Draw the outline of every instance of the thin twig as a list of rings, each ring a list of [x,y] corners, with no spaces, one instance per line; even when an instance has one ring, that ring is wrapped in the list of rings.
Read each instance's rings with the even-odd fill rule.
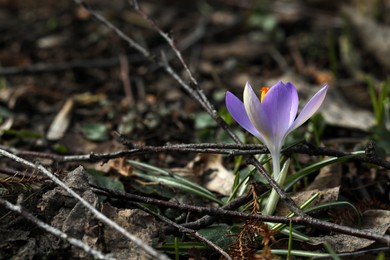
[[[72,155],[64,156],[48,153],[16,149],[10,147],[0,146],[0,148],[8,151],[20,156],[26,156],[30,157],[51,159],[60,162],[79,162],[86,161],[91,162],[102,161],[139,154],[162,153],[180,152],[193,153],[200,153],[223,154],[231,156],[242,155],[250,155],[265,154],[269,153],[267,148],[263,145],[241,144],[225,144],[209,143],[187,144],[170,144],[162,146],[151,146],[130,144],[126,144],[125,141],[120,141],[131,148],[132,146],[132,149],[103,153],[94,153],[78,155]],[[353,155],[355,153],[341,151],[324,147],[319,147],[311,145],[307,143],[303,143],[287,148],[282,153],[288,156],[292,154],[304,154],[316,156],[327,156],[340,158],[341,157]],[[368,163],[380,166],[387,169],[390,169],[390,162],[378,157],[361,155],[357,155],[349,160],[354,161]]]
[[[219,219],[215,216],[212,216],[206,215],[195,221],[191,222],[183,223],[182,226],[193,229],[198,229],[206,227],[210,225],[217,219]],[[252,200],[252,195],[250,194],[246,194],[242,196],[233,200],[229,203],[221,207],[221,209],[228,210],[234,210],[247,203]],[[172,231],[169,229],[164,230],[168,233]],[[264,188],[264,192],[266,191],[265,188],[267,187],[263,186]]]
[[[323,230],[332,231],[372,240],[384,243],[390,247],[390,236],[386,235],[382,235],[366,230],[362,230],[336,224],[312,218],[308,215],[290,218],[286,217],[264,215],[248,213],[222,209],[223,208],[212,208],[183,204],[151,198],[133,194],[116,191],[95,186],[92,186],[92,191],[98,194],[107,196],[113,198],[122,199],[126,201],[132,201],[172,208],[182,211],[190,211],[214,216],[225,217],[231,217],[241,219],[245,219],[260,220],[265,222],[278,223],[290,223],[290,221],[295,224],[301,224],[307,226],[314,226]]]
[[[35,173],[30,173],[26,171],[24,171],[22,172],[12,168],[8,167],[1,167],[0,170],[1,174],[2,174],[14,177],[18,179],[18,180],[23,179],[31,180],[36,181],[41,181],[47,178],[40,176],[39,176]]]
[[[235,143],[242,144],[242,143],[236,134],[232,131],[227,123],[220,116],[217,112],[213,105],[209,102],[207,98],[204,94],[200,89],[197,84],[194,89],[184,82],[176,72],[171,68],[166,61],[164,64],[164,69],[173,77],[177,80],[179,84],[195,98],[218,124],[222,128],[225,130]],[[251,156],[251,163],[255,166],[258,171],[278,193],[282,199],[287,198],[285,202],[288,208],[294,213],[299,216],[303,216],[305,215],[303,211],[299,209],[292,199],[288,198],[287,194],[267,172],[262,165],[258,162],[254,156]]]
[[[161,200],[134,194],[122,192],[91,185],[91,190],[97,194],[107,196],[113,198],[117,198],[138,202],[166,207],[173,208],[177,209],[181,211],[188,211],[215,216],[224,217],[231,217],[241,219],[252,219],[261,220],[266,222],[277,223],[288,223],[291,219],[286,217],[274,216],[267,215],[253,214],[248,213],[222,209],[223,208],[213,208],[197,206],[193,205],[181,204],[174,202]]]
[[[200,234],[195,230],[185,227],[176,223],[162,215],[158,214],[151,210],[139,204],[136,205],[142,210],[150,214],[172,226],[176,228],[182,233],[186,233],[190,234],[196,238],[203,242],[218,252],[227,259],[229,260],[233,259],[224,250],[209,240]]]
[[[194,85],[198,85],[198,84],[192,73],[185,62],[182,56],[180,51],[177,48],[173,39],[166,33],[162,30],[160,28],[143,10],[140,6],[137,0],[129,0],[130,4],[133,4],[134,9],[147,21],[150,23],[150,24],[159,34],[170,46],[177,57],[181,63],[188,75],[191,81]]]
[[[162,65],[167,72],[192,96],[198,101],[209,114],[218,124],[221,128],[225,130],[235,143],[242,144],[242,143],[236,134],[232,131],[227,123],[221,117],[216,110],[212,104],[204,94],[204,93],[197,83],[192,82],[193,87],[191,87],[183,81],[179,75],[170,67],[166,60]],[[277,192],[280,196],[285,202],[287,206],[292,212],[301,217],[305,215],[302,210],[299,209],[295,203],[278,184],[266,171],[262,165],[258,162],[254,156],[251,156],[251,162],[256,168],[261,175],[263,175],[269,183]]]
[[[203,98],[196,90],[197,89],[192,88],[187,84],[184,81],[174,70],[169,64],[164,52],[162,52],[161,55],[161,61],[158,61],[158,64],[171,76],[181,85],[188,94],[196,99],[208,113],[212,110],[211,109],[207,103]]]
[[[295,203],[279,185],[274,185],[273,188],[278,193],[280,197],[286,204],[291,211],[297,215],[302,217],[306,215],[298,208],[296,208],[296,204]],[[258,172],[262,172],[264,169],[261,165],[255,158],[254,156],[250,156],[249,163],[253,165],[256,169]],[[263,172],[263,176],[266,175],[267,181],[270,183],[275,180],[272,177],[266,173],[264,174]]]
[[[13,160],[21,164],[34,169],[45,175],[58,185],[67,191],[71,196],[75,198],[89,210],[92,212],[95,217],[101,221],[114,229],[123,235],[131,241],[136,245],[153,257],[157,259],[165,260],[170,259],[166,256],[158,252],[153,248],[137,237],[131,234],[126,230],[115,222],[110,219],[97,210],[97,209],[85,200],[79,195],[71,189],[64,183],[56,177],[56,176],[41,165],[36,165],[32,163],[10,153],[1,149],[0,150],[0,154]]]
[[[232,131],[228,125],[218,114],[213,105],[209,102],[207,98],[197,84],[192,84],[195,85],[191,87],[183,81],[179,75],[169,66],[168,62],[160,61],[156,61],[156,63],[163,67],[165,71],[175,79],[189,94],[195,98],[210,115],[229,135],[237,144],[242,144],[236,134]],[[251,162],[256,168],[266,179],[273,188],[278,191],[279,195],[283,198],[288,198],[285,201],[290,210],[302,218],[306,216],[297,206],[286,194],[280,187],[276,182],[266,171],[258,161],[252,156],[251,158]],[[118,28],[104,19],[103,22],[105,24],[115,32],[120,37],[127,42],[132,46],[137,49],[139,49],[140,45],[133,45],[134,41],[128,37],[123,34]],[[79,0],[75,0],[76,3],[83,4],[83,2]],[[148,53],[146,53],[146,57],[148,57]],[[100,21],[103,19],[97,19]]]
[[[95,259],[114,260],[115,258],[105,255],[101,252],[91,247],[80,240],[69,236],[65,233],[58,229],[45,223],[33,215],[23,209],[20,205],[16,205],[11,203],[4,199],[0,198],[0,204],[10,210],[18,213],[28,220],[44,230],[49,233],[59,238],[68,242],[72,245],[77,247],[81,249],[85,252],[93,256]]]
[[[172,144],[161,146],[149,146],[143,145],[127,144],[128,146],[133,148],[128,150],[124,150],[105,153],[92,153],[88,154],[63,156],[55,154],[49,153],[32,151],[15,149],[10,147],[0,146],[1,149],[6,150],[20,156],[51,159],[57,162],[80,162],[84,161],[91,162],[102,161],[134,155],[156,153],[170,153],[175,152],[198,153],[223,154],[231,156],[242,155],[250,155],[265,154],[269,153],[267,148],[262,145],[238,144],[198,143],[200,144]],[[327,156],[340,158],[341,157],[353,155],[355,153],[341,151],[324,147],[319,147],[304,143],[287,148],[282,153],[288,156],[292,154],[304,154],[316,156]],[[357,155],[349,160],[351,161],[368,163],[380,166],[387,169],[390,169],[390,162],[375,156]]]
[[[115,26],[104,17],[98,13],[93,10],[86,2],[79,0],[74,0],[74,2],[84,7],[94,18],[107,27],[115,32],[119,37],[127,42],[134,48],[142,54],[148,59],[152,60],[153,58],[149,51],[145,48],[140,45],[121,31],[118,27]]]
[[[194,86],[192,87],[184,82],[184,81],[171,67],[162,53],[162,59],[160,60],[153,59],[149,52],[145,48],[138,44],[131,38],[126,35],[118,28],[102,16],[96,12],[87,4],[81,0],[74,0],[76,3],[81,5],[89,11],[93,17],[94,17],[100,22],[112,30],[119,37],[126,42],[132,47],[136,49],[148,59],[155,62],[160,66],[180,84],[191,96],[195,98],[210,115],[229,135],[236,143],[241,143],[237,135],[231,130],[229,126],[218,114],[216,110],[206,97],[203,92],[197,84],[193,84]],[[271,180],[271,186],[278,185],[275,181]],[[261,174],[267,174],[264,168]],[[262,166],[259,164],[260,168]],[[299,210],[297,206],[296,209]]]

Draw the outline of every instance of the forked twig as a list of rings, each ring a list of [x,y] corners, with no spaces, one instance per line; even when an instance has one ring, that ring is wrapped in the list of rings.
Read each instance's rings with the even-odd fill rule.
[[[101,221],[114,229],[123,235],[151,256],[157,259],[168,260],[169,258],[163,254],[157,251],[146,243],[137,237],[131,234],[126,230],[115,222],[110,219],[97,210],[97,209],[85,200],[79,195],[70,188],[63,182],[57,178],[54,174],[47,170],[44,166],[40,165],[36,165],[28,161],[21,158],[1,149],[0,150],[0,154],[13,160],[21,164],[36,170],[49,178],[58,185],[67,191],[70,195],[76,199],[91,212],[95,217]]]
[[[188,211],[206,214],[212,216],[227,217],[250,220],[260,220],[265,222],[289,224],[291,222],[295,224],[301,224],[307,226],[314,226],[323,230],[332,231],[372,240],[384,243],[390,247],[390,236],[386,235],[381,235],[371,231],[358,229],[340,225],[316,219],[313,218],[307,215],[302,217],[301,216],[289,218],[287,217],[264,215],[229,210],[221,208],[212,208],[178,203],[170,201],[166,201],[138,195],[134,194],[121,192],[95,186],[92,185],[92,191],[98,194],[108,196],[108,197],[121,199],[127,201],[132,201],[161,206],[170,208],[174,208],[183,211]]]
[[[294,223],[298,223],[300,221],[314,225],[321,228],[327,227],[331,230],[339,231],[342,230],[348,230],[349,234],[355,235],[365,231],[357,231],[353,229],[312,218],[301,211],[292,200],[276,182],[265,170],[259,162],[258,162],[252,155],[250,161],[256,168],[267,180],[270,184],[279,194],[281,198],[283,198],[290,210],[299,216]],[[197,84],[193,84],[192,87],[185,83],[183,79],[173,70],[163,56],[161,60],[154,61],[159,65],[181,85],[189,94],[195,98],[210,115],[229,135],[237,144],[241,144],[240,140],[234,133],[223,119],[219,115]],[[127,36],[123,37],[124,34],[116,27],[111,23],[104,19],[104,23],[116,33],[120,37],[139,51],[140,45],[133,45],[134,41]],[[385,241],[389,246],[390,240],[388,237],[380,236],[376,234],[372,236],[379,236],[378,240]],[[141,47],[144,50],[140,50],[141,53],[146,53],[145,57],[149,58],[149,53],[145,49]],[[88,9],[94,17],[96,14],[92,9]],[[81,0],[74,0],[77,3],[85,5]],[[363,238],[366,234],[362,234]]]
[[[151,210],[146,207],[142,206],[141,204],[137,204],[137,208],[138,207],[142,210],[150,214],[172,226],[176,228],[182,233],[186,233],[190,234],[199,240],[203,242],[218,252],[227,259],[229,260],[233,259],[224,250],[214,243],[200,234],[195,230],[183,226],[178,224],[166,217],[162,215],[158,214]]]
[[[208,100],[205,96],[202,91],[197,91],[198,86],[194,89],[184,82],[178,74],[171,68],[167,62],[164,62],[164,69],[191,95],[198,101],[209,114],[218,124],[222,128],[226,131],[236,144],[242,144],[242,143],[236,134],[231,130],[229,126],[220,116],[212,104]],[[259,173],[263,175],[271,186],[277,191],[280,196],[284,201],[289,209],[297,215],[301,216],[305,215],[297,206],[292,199],[288,197],[284,191],[277,183],[266,171],[262,165],[252,155],[250,162],[255,166]]]
[[[131,149],[104,153],[94,153],[75,155],[65,155],[65,156],[49,153],[24,150],[20,150],[15,148],[0,146],[0,148],[8,151],[16,155],[27,157],[42,158],[52,159],[57,162],[80,162],[85,161],[89,162],[104,161],[112,159],[141,154],[164,153],[178,152],[195,153],[202,153],[221,154],[230,156],[243,155],[252,155],[265,154],[269,153],[267,149],[264,145],[248,144],[230,144],[208,143],[180,144],[169,144],[161,146],[135,145],[124,140],[119,141]],[[285,149],[282,153],[288,156],[291,154],[304,154],[316,156],[327,156],[340,158],[341,157],[354,155],[354,153],[342,151],[325,147],[319,147],[306,143],[301,143]],[[390,162],[376,156],[360,155],[356,155],[349,160],[360,162],[368,163],[383,167],[386,169],[390,169]]]
[[[166,33],[162,30],[160,28],[143,10],[140,6],[137,0],[129,0],[130,4],[132,4],[134,8],[144,19],[150,23],[150,24],[159,34],[170,46],[173,51],[181,63],[187,73],[188,74],[191,81],[194,85],[198,85],[198,84],[192,73],[188,67],[181,54],[181,53],[177,48],[173,39]]]
[[[52,235],[68,242],[72,245],[77,247],[81,249],[85,252],[91,255],[96,259],[111,260],[115,260],[115,258],[105,255],[101,252],[91,247],[85,243],[78,239],[68,236],[67,234],[56,228],[47,224],[28,212],[23,209],[22,206],[13,204],[4,199],[0,198],[0,204],[4,206],[4,207],[21,215],[25,218]]]
[[[142,54],[148,59],[153,59],[153,58],[149,51],[140,45],[121,31],[121,30],[110,22],[104,17],[102,16],[98,13],[92,10],[92,9],[86,2],[79,0],[74,0],[74,2],[82,6],[87,10],[88,10],[93,17],[101,23],[108,27],[110,29],[114,31],[119,37],[127,42],[134,48]]]

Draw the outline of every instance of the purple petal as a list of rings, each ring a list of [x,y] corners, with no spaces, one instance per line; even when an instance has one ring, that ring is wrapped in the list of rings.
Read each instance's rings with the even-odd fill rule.
[[[317,111],[323,102],[327,93],[328,85],[326,85],[318,91],[309,101],[304,107],[301,112],[288,131],[288,133],[292,131],[303,124],[304,123]]]
[[[290,115],[289,126],[291,126],[295,119],[298,111],[299,100],[297,91],[293,84],[287,81],[286,86],[290,92],[291,94],[291,104]]]
[[[281,142],[289,128],[293,122],[295,118],[297,112],[298,102],[298,97],[297,92],[295,88],[291,83],[284,84],[280,81],[272,87],[270,89],[266,95],[262,103],[262,106],[269,119],[270,125],[272,129],[272,133],[273,139],[275,143]]]
[[[263,108],[258,97],[254,92],[252,88],[249,83],[247,83],[244,90],[244,106],[248,116],[253,125],[261,135],[263,138],[262,143],[264,141],[271,140],[271,127],[269,118],[263,109]]]
[[[227,91],[225,100],[226,102],[226,106],[229,112],[236,122],[247,131],[259,139],[263,142],[263,139],[257,130],[253,125],[250,120],[246,112],[244,105],[235,95],[228,91]]]

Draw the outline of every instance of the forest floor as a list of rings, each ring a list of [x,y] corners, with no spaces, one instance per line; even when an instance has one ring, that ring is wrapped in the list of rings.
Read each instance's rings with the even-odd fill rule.
[[[289,236],[269,229],[263,220],[250,218],[262,211],[261,199],[271,187],[260,173],[254,174],[247,151],[253,151],[259,161],[265,161],[266,151],[256,139],[236,124],[225,108],[225,93],[229,90],[241,98],[247,81],[257,90],[264,86],[270,87],[279,81],[290,82],[298,89],[301,106],[326,83],[330,88],[318,114],[286,139],[284,156],[290,158],[288,196],[300,205],[314,195],[318,196],[309,207],[319,207],[309,215],[324,222],[314,226],[301,217],[292,227],[305,235],[305,239],[294,237],[291,247],[295,258],[304,258],[303,252],[344,257],[383,259],[389,255],[390,201],[390,121],[388,92],[390,87],[390,33],[389,1],[290,1],[221,0],[209,1],[139,1],[139,6],[130,1],[83,1],[0,0],[0,153],[0,259],[89,259],[93,256],[39,227],[34,220],[5,206],[6,201],[22,207],[23,211],[111,257],[119,259],[148,259],[151,253],[101,220],[44,173],[46,168],[103,214],[152,247],[153,251],[178,259],[217,259],[224,251],[233,258],[262,259],[284,258],[289,246]],[[245,144],[258,144],[250,148],[234,144],[228,133],[235,133]],[[285,217],[290,210],[281,202],[274,216]],[[219,216],[202,225],[195,221],[207,215]],[[374,232],[374,236],[353,232],[363,229]],[[230,213],[217,211],[223,204]],[[233,199],[238,199],[237,205],[228,207]],[[228,122],[228,131],[218,118]],[[230,212],[250,214],[245,217]]]

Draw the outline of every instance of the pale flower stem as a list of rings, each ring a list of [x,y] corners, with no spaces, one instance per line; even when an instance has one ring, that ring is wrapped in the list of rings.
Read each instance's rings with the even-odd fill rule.
[[[277,183],[282,187],[284,183],[287,174],[287,170],[289,163],[289,161],[286,162],[281,172],[280,169],[280,155],[278,156],[273,156],[273,164],[274,178],[276,178]],[[277,193],[275,189],[272,189],[271,193],[268,199],[266,206],[263,211],[264,216],[265,215],[272,215],[274,212],[278,203],[280,197],[278,193]],[[274,174],[278,172],[280,174]]]

